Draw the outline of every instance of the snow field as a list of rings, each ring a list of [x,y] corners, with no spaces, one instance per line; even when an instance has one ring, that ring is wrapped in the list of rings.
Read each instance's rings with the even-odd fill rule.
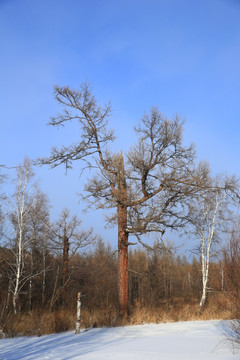
[[[150,360],[154,359],[169,360],[223,360],[240,359],[240,354],[226,338],[223,333],[224,327],[229,326],[228,322],[216,320],[217,321],[198,321],[160,324],[150,324],[111,328],[101,328],[84,331],[77,335],[73,332],[68,332],[37,337],[25,337],[0,340],[0,359],[3,360],[43,360],[47,359],[56,360],[74,360],[81,359],[88,360],[92,359],[121,360]]]

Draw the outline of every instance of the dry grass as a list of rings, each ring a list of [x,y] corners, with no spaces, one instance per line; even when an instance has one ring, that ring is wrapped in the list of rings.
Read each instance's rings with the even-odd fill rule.
[[[146,323],[156,323],[198,320],[223,319],[231,319],[231,304],[224,294],[211,294],[208,302],[201,312],[199,310],[199,303],[195,302],[187,303],[180,298],[175,299],[169,303],[163,303],[158,308],[142,306],[137,301],[131,311],[130,317],[123,319],[119,318],[117,309],[113,307],[92,310],[82,309],[82,315],[81,324],[83,328],[97,327],[101,327],[105,326],[110,327],[124,325],[134,325]],[[9,336],[24,335],[40,335],[61,332],[75,329],[76,314],[74,311],[60,310],[53,312],[43,312],[37,311],[26,314],[10,317],[5,329],[5,333]]]
[[[13,316],[11,317],[6,325],[5,332],[8,336],[25,335],[35,335],[40,336],[44,334],[56,333],[65,331],[73,329],[75,320],[74,314],[71,313],[64,310],[53,312],[41,312],[37,311],[21,315]]]
[[[82,312],[82,316],[81,323],[84,328],[97,327],[104,327],[102,326],[112,327],[116,326],[121,325],[121,321],[119,318],[117,309],[115,308],[108,307],[108,308],[99,309],[87,310]]]
[[[8,337],[19,336],[24,336],[35,335],[40,336],[44,334],[58,333],[61,332],[75,329],[76,317],[76,312],[63,310],[52,312],[45,312],[33,311],[30,313],[9,317],[9,320],[4,329],[4,331]],[[81,328],[100,327],[106,326],[111,327],[123,324],[118,317],[117,311],[113,309],[100,309],[92,311],[87,310],[82,312],[81,324]]]
[[[211,294],[208,302],[205,306],[202,311],[200,311],[199,302],[189,303],[184,302],[182,298],[176,299],[169,304],[164,304],[160,307],[156,308],[150,307],[143,307],[136,303],[133,311],[129,321],[130,324],[157,323],[173,322],[182,321],[204,320],[221,319],[228,319],[232,318],[231,305],[229,301],[224,294]]]

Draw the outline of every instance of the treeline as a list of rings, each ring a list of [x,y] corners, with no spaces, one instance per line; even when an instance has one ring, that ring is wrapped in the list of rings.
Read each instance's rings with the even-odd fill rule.
[[[25,264],[23,275],[25,280],[18,294],[17,312],[23,313],[38,309],[51,310],[62,308],[75,309],[77,292],[81,292],[83,309],[106,309],[117,308],[117,254],[111,246],[105,245],[102,240],[98,240],[92,248],[82,253],[78,252],[69,259],[67,278],[65,280],[63,254],[55,254],[48,249],[35,248],[33,252],[25,254]],[[169,250],[164,251],[158,250],[150,252],[140,248],[129,250],[129,299],[131,309],[137,304],[154,308],[158,308],[164,304],[171,304],[172,300],[181,299],[185,302],[198,303],[200,298],[202,289],[201,274],[201,263],[194,257],[190,263],[185,256],[176,255],[173,251]],[[12,300],[13,292],[11,288],[13,279],[11,275],[14,253],[13,249],[1,248],[0,255],[0,264],[1,276],[0,280],[1,290],[1,307],[13,312]],[[211,263],[209,286],[215,292],[224,291],[223,266],[222,262]],[[34,265],[33,270],[32,261]]]
[[[76,295],[80,290],[83,311],[96,312],[97,310],[109,313],[117,313],[118,306],[117,301],[117,254],[109,245],[105,245],[102,240],[98,240],[92,248],[84,252],[78,252],[70,257],[67,276],[65,280],[63,255],[55,254],[48,249],[35,248],[33,252],[25,254],[24,281],[19,292],[17,310],[21,314],[33,311],[53,311],[65,309],[74,313],[76,305]],[[163,308],[167,309],[173,306],[180,307],[184,304],[193,305],[198,305],[201,297],[202,286],[201,269],[201,262],[195,257],[189,262],[185,255],[179,255],[166,248],[149,252],[140,248],[136,248],[129,251],[129,291],[130,313],[137,307],[146,308],[157,311]],[[235,299],[237,299],[240,288],[240,264],[239,253],[231,249],[225,251],[223,260],[210,263],[210,273],[208,290],[216,302],[223,295],[236,292]],[[0,277],[2,319],[6,318],[3,314],[15,312],[12,303],[13,291],[12,286],[13,276],[11,276],[12,266],[14,259],[14,249],[0,248],[0,263],[1,279]],[[237,287],[233,286],[238,280]]]

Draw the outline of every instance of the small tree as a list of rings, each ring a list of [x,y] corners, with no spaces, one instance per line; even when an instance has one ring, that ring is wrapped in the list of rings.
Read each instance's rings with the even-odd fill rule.
[[[48,164],[53,167],[63,164],[69,169],[74,161],[83,160],[88,168],[96,168],[96,175],[86,184],[87,198],[94,207],[100,209],[112,209],[116,211],[108,218],[109,222],[118,224],[118,261],[119,265],[118,276],[120,314],[126,314],[128,310],[128,258],[129,234],[135,235],[142,242],[140,235],[152,232],[164,232],[166,228],[177,229],[187,222],[185,200],[192,196],[204,186],[206,174],[206,169],[194,167],[194,146],[183,146],[182,141],[183,122],[177,117],[170,121],[162,115],[157,108],[152,108],[150,115],[145,114],[141,122],[135,129],[139,141],[124,157],[122,153],[110,153],[109,146],[114,139],[114,132],[107,127],[107,120],[111,113],[111,108],[109,104],[102,108],[98,106],[96,100],[92,94],[88,84],[83,84],[78,92],[67,87],[55,87],[55,94],[57,102],[63,106],[63,113],[51,119],[49,124],[53,126],[63,126],[74,120],[78,121],[81,127],[81,137],[78,143],[58,149],[54,147],[49,158],[40,158],[40,164]]]
[[[25,236],[31,207],[27,190],[30,183],[33,177],[33,173],[29,159],[25,159],[23,165],[20,165],[17,170],[17,187],[15,197],[15,209],[12,215],[12,222],[14,227],[15,233],[15,243],[12,249],[15,258],[15,262],[12,266],[13,274],[13,306],[14,314],[18,313],[17,312],[17,301],[19,294],[20,289],[27,280],[23,275],[25,264],[26,249],[28,245],[26,242],[26,238]]]
[[[29,283],[29,311],[32,307],[33,281],[36,274],[41,274],[41,301],[44,305],[45,298],[46,272],[50,269],[47,269],[46,258],[47,250],[49,246],[50,237],[51,235],[49,229],[49,206],[48,199],[45,194],[41,192],[39,188],[37,187],[32,197],[33,200],[31,206],[31,210],[29,214],[27,227],[26,234],[26,238],[28,243],[28,247],[29,267],[29,276],[30,274]]]
[[[31,309],[33,284],[33,279],[45,271],[40,264],[40,252],[43,248],[40,244],[45,238],[44,224],[48,215],[48,211],[44,196],[39,189],[34,179],[34,175],[30,160],[26,158],[23,163],[17,168],[16,183],[16,191],[13,198],[14,200],[9,216],[11,224],[13,228],[13,235],[10,236],[8,246],[12,255],[5,258],[6,266],[8,269],[9,287],[8,294],[8,299],[10,299],[10,293],[12,293],[12,301],[14,314],[17,314],[19,295],[22,290],[28,294],[28,299],[29,309]],[[26,290],[28,284],[28,290]]]
[[[70,253],[72,257],[78,250],[86,247],[93,243],[95,239],[92,233],[92,229],[85,231],[80,228],[82,221],[76,216],[70,216],[70,212],[68,209],[64,209],[61,214],[59,219],[56,223],[52,225],[50,230],[52,234],[52,247],[56,250],[62,252],[62,297],[64,301],[66,290],[67,284],[69,280],[69,267]]]

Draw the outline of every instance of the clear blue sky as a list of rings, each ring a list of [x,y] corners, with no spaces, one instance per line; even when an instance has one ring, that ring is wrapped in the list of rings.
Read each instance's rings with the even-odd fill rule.
[[[134,140],[133,127],[140,119],[144,111],[148,112],[152,105],[157,105],[162,112],[170,118],[177,113],[186,119],[184,138],[186,143],[195,142],[199,159],[209,161],[214,172],[240,175],[240,4],[240,0],[40,0],[0,0],[0,152],[1,156],[0,163],[9,166],[18,165],[27,156],[31,158],[49,155],[51,145],[68,144],[77,139],[77,127],[59,130],[45,126],[51,116],[55,115],[58,110],[53,95],[54,84],[65,85],[76,88],[85,80],[90,81],[100,104],[111,100],[113,109],[110,126],[116,129],[117,140],[115,148],[127,150]],[[104,220],[100,212],[92,212],[83,216],[81,212],[83,207],[75,193],[83,190],[83,179],[79,179],[80,164],[76,164],[74,171],[65,176],[63,168],[52,170],[45,168],[35,169],[43,191],[48,194],[52,207],[53,218],[66,206],[83,218],[85,227],[95,224],[96,232],[102,233],[105,239],[111,241],[113,231],[103,232]]]

